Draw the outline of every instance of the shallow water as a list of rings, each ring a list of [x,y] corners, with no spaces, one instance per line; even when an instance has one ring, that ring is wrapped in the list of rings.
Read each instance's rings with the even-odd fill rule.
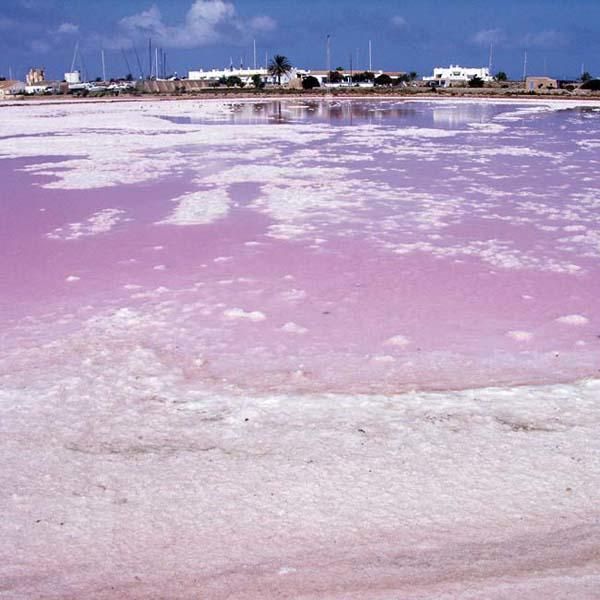
[[[11,110],[17,118],[29,110],[33,117],[10,125],[13,135],[29,128],[32,138],[5,136],[3,179],[8,182],[0,247],[5,265],[1,288],[9,342],[19,343],[20,335],[58,339],[65,331],[82,337],[99,335],[97,321],[105,323],[107,338],[114,337],[121,314],[127,314],[126,339],[167,349],[177,347],[173,360],[203,364],[197,371],[198,384],[223,380],[242,389],[397,392],[409,389],[459,388],[500,384],[564,381],[597,373],[600,344],[597,328],[600,311],[598,159],[599,114],[589,109],[552,110],[543,106],[479,103],[335,102],[240,104],[229,106],[190,103],[86,108],[31,107]]]
[[[561,103],[401,102],[243,103],[185,102],[13,107],[0,109],[0,172],[3,182],[0,228],[0,432],[1,588],[6,598],[568,598],[594,598],[600,584],[598,558],[600,303],[600,111]]]

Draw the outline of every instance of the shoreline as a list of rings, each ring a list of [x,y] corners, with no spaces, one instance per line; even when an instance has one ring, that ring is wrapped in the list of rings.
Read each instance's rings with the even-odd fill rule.
[[[321,102],[335,100],[377,101],[434,102],[457,102],[524,103],[540,104],[555,103],[573,103],[600,106],[600,94],[571,95],[547,94],[538,94],[495,92],[482,93],[478,92],[417,92],[405,93],[401,92],[367,93],[363,91],[335,93],[317,92],[301,92],[293,91],[282,93],[249,93],[245,91],[230,91],[224,92],[213,91],[182,95],[164,94],[145,94],[137,96],[97,97],[67,97],[63,98],[38,96],[0,101],[0,108],[49,105],[104,104],[142,102],[203,101],[242,102],[307,101]]]

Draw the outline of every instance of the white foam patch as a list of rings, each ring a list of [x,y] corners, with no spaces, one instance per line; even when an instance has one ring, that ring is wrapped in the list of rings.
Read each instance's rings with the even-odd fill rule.
[[[297,334],[301,335],[307,333],[308,329],[304,327],[293,322],[286,322],[281,328],[282,331],[289,333]]]
[[[260,311],[246,311],[240,308],[235,308],[227,309],[223,311],[223,315],[226,319],[231,320],[248,320],[254,322],[258,322],[266,320],[266,315]]]
[[[527,331],[517,330],[511,330],[506,333],[507,336],[512,339],[519,342],[527,342],[533,339],[533,333]]]
[[[89,217],[86,221],[70,223],[58,228],[47,234],[47,238],[59,240],[75,240],[84,237],[88,237],[109,232],[112,229],[120,222],[123,221],[124,210],[113,208],[106,208],[95,213]]]
[[[581,326],[585,325],[589,323],[589,319],[583,315],[577,314],[568,314],[570,315],[565,315],[558,318],[555,320],[559,323],[568,325]]]
[[[174,225],[202,225],[209,224],[226,217],[229,212],[230,206],[230,200],[226,189],[220,188],[198,191],[183,195],[172,200],[178,204],[172,214],[159,223]]]
[[[410,344],[411,340],[407,337],[403,335],[399,334],[391,337],[386,340],[384,344],[389,346],[404,347]]]

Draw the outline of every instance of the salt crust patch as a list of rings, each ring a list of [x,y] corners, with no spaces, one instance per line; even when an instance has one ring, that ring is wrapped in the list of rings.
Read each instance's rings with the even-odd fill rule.
[[[531,332],[518,330],[512,330],[508,331],[506,335],[512,339],[519,342],[528,342],[533,338],[533,334]]]
[[[400,347],[405,347],[411,343],[407,337],[403,335],[395,335],[384,341],[384,345]]]
[[[230,200],[226,189],[220,188],[215,189],[199,191],[187,194],[172,200],[178,204],[172,214],[158,224],[183,225],[200,225],[212,223],[227,216],[230,206]]]
[[[286,322],[281,328],[281,330],[288,333],[299,334],[301,335],[307,333],[308,329],[293,322]]]
[[[254,322],[258,322],[266,320],[266,315],[260,311],[246,311],[240,308],[235,308],[227,309],[223,311],[223,315],[226,319],[231,320],[248,320]]]
[[[80,276],[70,275],[65,278],[65,281],[70,283],[72,282],[76,282],[80,280]]]
[[[95,213],[83,222],[70,223],[58,228],[47,234],[47,238],[59,240],[75,240],[84,237],[92,236],[108,232],[116,225],[123,220],[124,210],[113,208],[106,208]]]
[[[562,324],[578,326],[582,326],[589,323],[589,319],[583,315],[575,314],[571,314],[569,315],[562,316],[556,319],[557,322]]]

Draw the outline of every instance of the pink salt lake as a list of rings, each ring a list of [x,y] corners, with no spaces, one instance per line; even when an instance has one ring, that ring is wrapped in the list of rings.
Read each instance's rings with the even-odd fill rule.
[[[590,439],[598,419],[595,382],[600,366],[600,119],[597,107],[508,103],[326,102],[213,104],[196,102],[14,107],[0,110],[3,126],[0,315],[7,457],[5,508],[11,519],[8,597],[39,597],[374,598],[468,597],[469,579],[480,578],[497,599],[506,585],[521,597],[535,597],[536,589],[568,589],[529,576],[542,568],[575,568],[580,598],[586,597],[594,533],[593,488],[599,472]],[[573,510],[562,509],[568,472],[580,485]],[[532,559],[521,572],[508,549],[515,546]],[[493,567],[477,562],[481,546],[489,550]],[[95,557],[89,564],[71,555],[76,547]],[[554,538],[550,521],[561,518],[564,526]],[[583,434],[558,440],[573,425]],[[539,546],[558,548],[533,559]],[[451,559],[454,543],[465,560]],[[411,448],[401,461],[396,447]],[[500,464],[508,452],[516,463]]]

